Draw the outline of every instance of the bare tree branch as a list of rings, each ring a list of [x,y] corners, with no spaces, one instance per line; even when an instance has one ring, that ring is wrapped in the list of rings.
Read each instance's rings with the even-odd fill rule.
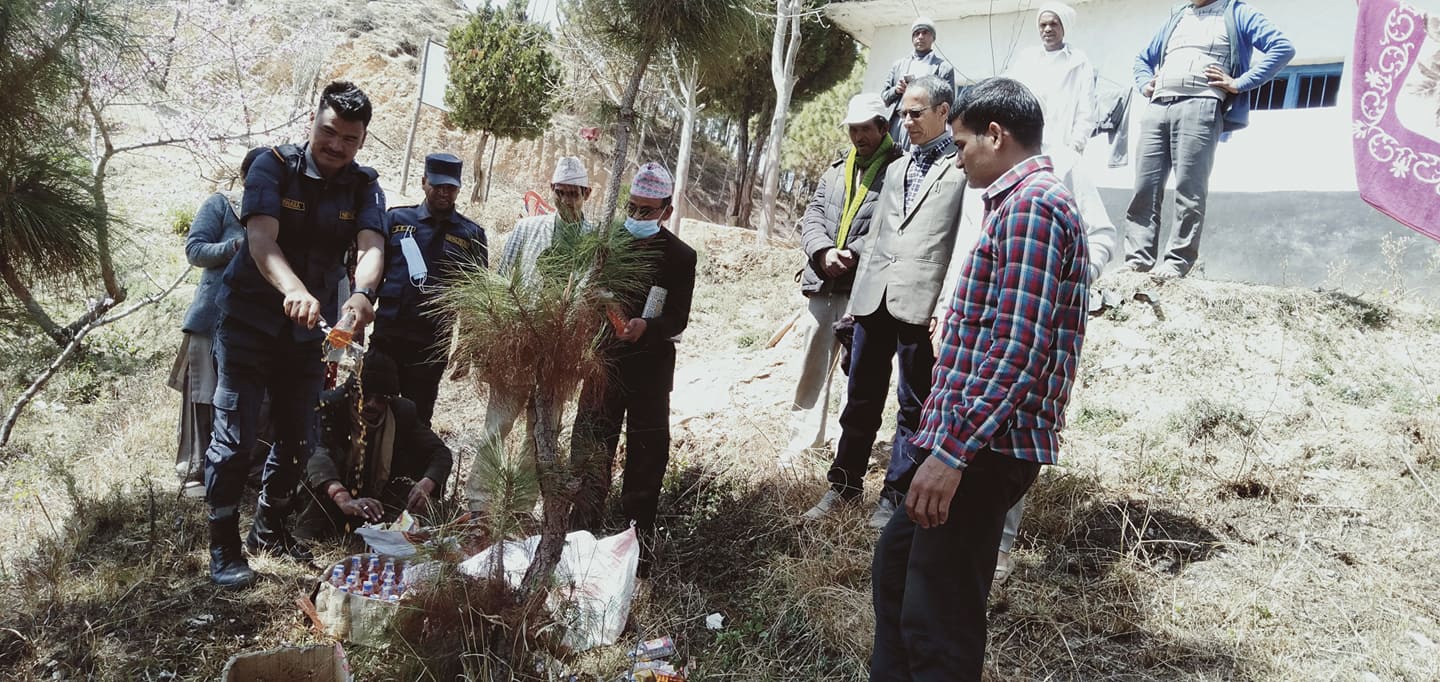
[[[96,307],[100,312],[88,323],[78,328],[64,349],[16,400],[8,412],[0,429],[0,447],[7,445],[16,423],[26,407],[40,392],[45,386],[82,347],[84,339],[90,332],[123,319],[146,307],[162,300],[182,284],[188,276],[192,268],[186,268],[168,287],[145,297],[117,312],[109,313],[118,302],[109,298],[103,299]]]

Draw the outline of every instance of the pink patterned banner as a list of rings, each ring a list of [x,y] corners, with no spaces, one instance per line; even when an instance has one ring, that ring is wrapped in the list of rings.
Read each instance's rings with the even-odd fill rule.
[[[1367,203],[1398,221],[1427,236],[1440,241],[1440,17],[1428,17],[1422,12],[1398,0],[1360,0],[1354,52],[1354,94],[1353,131],[1357,178],[1360,194]]]

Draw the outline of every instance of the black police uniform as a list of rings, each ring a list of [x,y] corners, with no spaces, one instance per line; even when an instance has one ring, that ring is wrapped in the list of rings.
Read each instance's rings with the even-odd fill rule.
[[[205,483],[211,521],[233,524],[243,491],[261,403],[268,388],[275,439],[263,476],[262,490],[251,539],[267,545],[284,534],[283,521],[316,437],[315,409],[323,384],[322,331],[294,324],[283,311],[284,295],[266,280],[249,251],[248,238],[227,268],[216,300],[223,314],[215,334],[215,356],[219,377],[214,399],[215,414],[211,446],[206,456]],[[241,222],[259,214],[279,220],[277,244],[295,274],[320,304],[322,317],[334,325],[338,307],[338,285],[345,272],[343,259],[361,230],[384,232],[384,198],[375,170],[352,163],[328,179],[320,178],[303,146],[283,145],[256,155],[246,177]]]
[[[385,279],[381,288],[372,346],[395,360],[399,369],[401,395],[415,402],[421,422],[428,425],[431,421],[441,379],[444,373],[451,332],[450,321],[427,313],[439,293],[452,280],[457,267],[472,263],[488,266],[488,248],[485,230],[455,210],[444,216],[433,215],[426,203],[393,208],[386,215],[390,238],[387,245]],[[426,173],[431,185],[452,180],[457,186],[462,162],[449,154],[433,154],[426,158]],[[422,283],[413,282],[401,242],[412,238],[424,260],[428,275]]]

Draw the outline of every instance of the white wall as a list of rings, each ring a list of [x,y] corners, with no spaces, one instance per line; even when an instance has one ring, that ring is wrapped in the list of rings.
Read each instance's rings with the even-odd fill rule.
[[[1347,70],[1338,107],[1326,109],[1252,112],[1250,126],[1221,145],[1211,183],[1213,191],[1355,191],[1350,142],[1350,82]],[[1130,85],[1135,57],[1167,20],[1173,4],[1159,0],[1098,0],[1076,3],[1078,31],[1067,31],[1067,39],[1088,54],[1104,81]],[[958,81],[971,81],[1002,73],[1017,49],[1039,42],[1034,11],[937,22],[937,48],[956,68]],[[1354,0],[1261,0],[1255,3],[1289,38],[1298,51],[1292,65],[1349,61],[1357,12]],[[866,91],[879,91],[892,62],[910,52],[908,28],[911,17],[896,17],[904,22],[870,29],[861,39],[872,47],[864,83]],[[1133,187],[1133,167],[1105,170],[1103,160],[1110,151],[1103,137],[1094,139],[1089,156],[1101,187]],[[1440,4],[1440,0],[1421,0],[1420,5]]]

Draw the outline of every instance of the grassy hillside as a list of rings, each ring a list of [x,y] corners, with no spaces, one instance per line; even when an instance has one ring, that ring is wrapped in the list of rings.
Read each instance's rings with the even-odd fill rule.
[[[1390,301],[1195,280],[1162,283],[1118,273],[1101,282],[1123,300],[1090,324],[1062,465],[1047,468],[1031,497],[1014,579],[992,596],[992,679],[1433,679],[1440,667],[1440,605],[1431,592],[1440,523],[1440,315]],[[292,603],[315,573],[262,558],[262,587],[239,594],[216,591],[205,581],[202,504],[178,498],[169,470],[178,395],[163,386],[174,344],[178,298],[147,317],[103,333],[85,362],[66,372],[24,422],[0,469],[4,596],[12,606],[0,620],[0,668],[15,678],[209,678],[232,653],[315,638]],[[791,338],[768,350],[764,342],[800,302],[791,277],[798,261],[792,251],[756,249],[744,233],[687,223],[682,234],[702,252],[694,318],[684,343],[676,392],[674,456],[663,502],[660,566],[635,603],[634,637],[672,634],[703,679],[863,679],[871,629],[867,570],[873,534],[863,527],[865,511],[809,528],[793,520],[823,489],[824,461],[781,472],[774,466],[798,352]],[[484,408],[474,389],[446,383],[436,424],[466,460]],[[360,679],[390,679],[402,652],[351,649]],[[607,681],[624,668],[623,648],[617,647],[568,661],[576,670]],[[6,396],[25,372],[30,344],[6,345]],[[705,631],[702,616],[717,611],[727,615],[726,630]],[[887,453],[877,446],[871,492]]]

